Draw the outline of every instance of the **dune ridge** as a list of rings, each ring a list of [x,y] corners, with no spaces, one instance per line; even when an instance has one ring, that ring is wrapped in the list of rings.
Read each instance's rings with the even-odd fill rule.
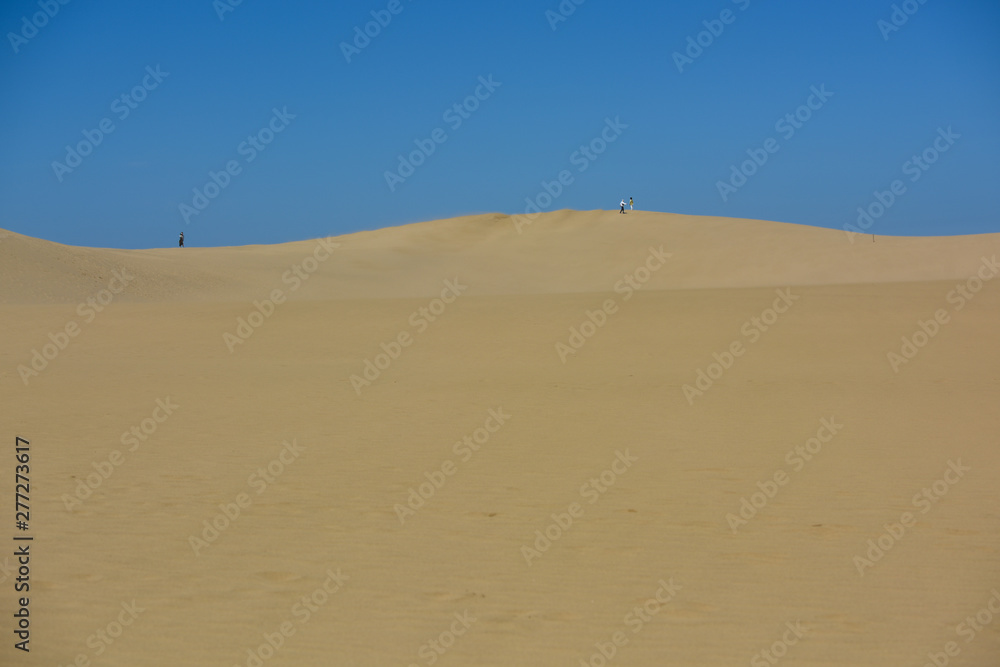
[[[623,216],[609,211],[561,211],[541,214],[535,218],[489,214],[434,221],[332,237],[341,250],[311,276],[312,293],[327,298],[402,298],[434,295],[442,274],[457,273],[469,283],[470,294],[550,294],[606,291],[654,246],[672,254],[669,270],[658,272],[648,289],[687,289],[931,281],[958,279],[971,274],[985,257],[1000,250],[1000,233],[952,237],[875,237],[785,223],[635,211]],[[315,239],[269,246],[128,250],[72,247],[11,233],[0,243],[0,303],[72,303],[103,287],[113,269],[124,267],[138,278],[122,299],[129,301],[225,301],[258,296],[314,252]]]

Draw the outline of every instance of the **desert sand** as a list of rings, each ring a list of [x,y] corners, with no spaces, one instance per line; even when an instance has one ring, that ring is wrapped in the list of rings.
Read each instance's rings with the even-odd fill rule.
[[[672,665],[925,666],[995,667],[1000,655],[1000,488],[997,484],[1000,372],[1000,234],[936,238],[873,237],[785,223],[640,212],[558,211],[533,219],[480,215],[273,246],[129,250],[69,247],[9,232],[0,233],[0,380],[4,525],[0,605],[5,621],[0,664],[145,666]],[[15,437],[30,442],[30,527],[14,528]],[[20,596],[30,598],[30,654],[14,648]],[[30,592],[17,594],[15,548],[30,543]]]

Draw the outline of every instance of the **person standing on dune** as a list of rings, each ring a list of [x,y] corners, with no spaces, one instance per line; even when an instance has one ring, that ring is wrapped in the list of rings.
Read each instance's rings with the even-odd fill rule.
[[[625,202],[623,198],[620,203],[620,214],[625,214]]]
[[[181,232],[179,238],[179,247],[184,247],[184,234],[185,233]]]
[[[633,210],[633,199],[630,195],[629,204],[629,209],[632,210]]]

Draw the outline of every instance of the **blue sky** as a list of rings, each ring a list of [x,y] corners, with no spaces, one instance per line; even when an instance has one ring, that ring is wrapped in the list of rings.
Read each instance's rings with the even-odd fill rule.
[[[181,230],[191,246],[275,243],[479,212],[521,213],[562,171],[566,184],[538,202],[542,209],[615,209],[623,196],[645,210],[768,219],[836,228],[857,223],[859,206],[876,213],[868,230],[879,234],[934,235],[1000,231],[1000,192],[996,164],[1000,149],[1000,4],[990,0],[787,2],[717,0],[679,3],[586,1],[581,4],[556,0],[478,3],[421,0],[320,2],[178,0],[170,3],[82,0],[6,0],[0,13],[4,42],[0,47],[0,227],[64,243],[123,248],[173,246]],[[347,57],[341,48],[372,20],[390,21]],[[798,112],[797,127],[776,122]],[[934,164],[911,162],[924,153]]]

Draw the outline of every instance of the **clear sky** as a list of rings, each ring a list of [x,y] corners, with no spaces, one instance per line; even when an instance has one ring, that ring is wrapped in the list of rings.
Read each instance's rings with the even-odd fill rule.
[[[3,0],[0,19],[5,41],[0,48],[0,228],[75,245],[134,248],[175,245],[179,231],[195,246],[275,243],[479,212],[524,213],[530,197],[542,210],[616,208],[623,197],[648,210],[775,220],[837,228],[857,223],[859,206],[874,213],[867,230],[884,235],[936,235],[1000,231],[1000,126],[1000,4],[993,0],[690,1],[526,0],[491,2],[404,0],[337,1],[185,0],[154,2],[115,0]]]

